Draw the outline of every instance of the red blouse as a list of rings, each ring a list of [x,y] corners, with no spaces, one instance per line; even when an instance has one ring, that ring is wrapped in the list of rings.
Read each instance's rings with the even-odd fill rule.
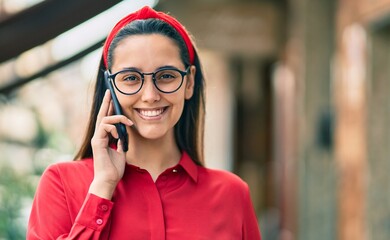
[[[208,169],[195,164],[185,152],[178,165],[163,172],[154,183],[147,171],[132,165],[127,165],[122,179],[118,184],[111,201],[87,193],[93,177],[93,164],[92,159],[54,164],[48,167],[42,176],[34,199],[27,232],[27,239],[111,239],[118,240],[125,239],[156,240],[211,239],[236,240],[240,239],[255,240],[261,239],[258,224],[251,201],[247,184],[234,174],[224,171]]]

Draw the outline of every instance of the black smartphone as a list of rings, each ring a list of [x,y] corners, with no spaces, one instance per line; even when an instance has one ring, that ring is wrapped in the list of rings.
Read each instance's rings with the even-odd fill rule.
[[[110,91],[114,107],[114,113],[117,115],[122,115],[122,110],[116,95],[115,92],[112,80],[109,76],[109,75],[108,71],[105,71],[104,74],[105,82],[106,86]],[[128,137],[125,125],[122,123],[119,123],[115,124],[118,134],[123,146],[123,151],[126,152],[128,151]]]

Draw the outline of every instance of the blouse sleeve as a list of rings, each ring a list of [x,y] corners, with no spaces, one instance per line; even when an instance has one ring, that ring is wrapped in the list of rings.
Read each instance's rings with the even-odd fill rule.
[[[113,202],[96,196],[92,194],[87,195],[76,218],[72,220],[69,211],[68,204],[60,176],[57,169],[53,165],[46,170],[42,176],[36,191],[29,220],[27,232],[27,239],[32,240],[45,239],[43,240],[54,239],[105,239],[104,233],[103,229],[109,224],[109,217],[113,206]]]
[[[244,220],[242,228],[243,236],[243,240],[261,240],[261,238],[259,226],[255,212],[253,206],[250,195],[248,186],[246,184],[246,189],[244,199],[245,203],[244,204]]]

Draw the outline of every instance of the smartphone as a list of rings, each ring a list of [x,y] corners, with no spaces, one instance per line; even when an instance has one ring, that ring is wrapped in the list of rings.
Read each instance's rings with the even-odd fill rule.
[[[117,115],[123,115],[122,112],[121,107],[117,98],[114,88],[112,80],[109,76],[109,72],[105,70],[104,74],[105,82],[107,88],[110,91],[114,107],[114,113]],[[126,152],[128,151],[128,137],[125,125],[122,123],[119,123],[115,124],[118,134],[123,146],[123,151]]]

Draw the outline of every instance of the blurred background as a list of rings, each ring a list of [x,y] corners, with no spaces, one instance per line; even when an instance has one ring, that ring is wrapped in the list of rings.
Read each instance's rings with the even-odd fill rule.
[[[390,240],[390,191],[388,183],[390,179],[390,131],[387,125],[390,116],[390,0],[330,0],[322,1],[300,0],[147,0],[141,1],[121,0],[0,0],[0,239],[25,239],[25,232],[34,192],[43,170],[50,164],[61,161],[71,161],[84,135],[102,43],[114,24],[125,15],[147,5],[169,13],[179,19],[194,36],[206,74],[207,92],[205,147],[207,167],[230,170],[242,177],[249,185],[264,240],[330,240]]]

